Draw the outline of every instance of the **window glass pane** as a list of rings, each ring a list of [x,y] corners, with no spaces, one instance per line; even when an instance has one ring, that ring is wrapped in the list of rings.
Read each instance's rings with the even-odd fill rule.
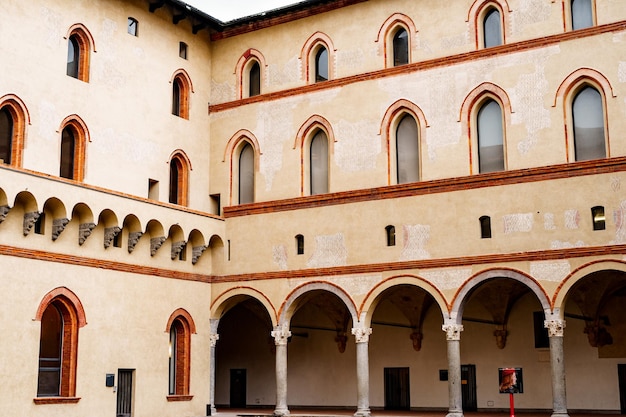
[[[586,87],[577,94],[573,101],[572,112],[574,128],[575,158],[578,161],[602,158],[606,158],[604,126],[604,120],[602,98],[599,92],[594,87]]]
[[[416,121],[413,117],[406,115],[400,122],[396,131],[397,176],[397,183],[403,183],[419,181],[419,152],[418,129]]]
[[[328,53],[327,48],[321,47],[319,51],[317,52],[315,61],[316,65],[316,82],[329,80],[328,69]]]
[[[13,135],[13,119],[7,108],[0,110],[0,158],[4,164],[11,164],[11,158]]]
[[[65,128],[62,133],[61,149],[60,170],[60,176],[64,178],[70,179],[74,179],[74,167],[75,145],[75,139],[74,132],[69,128]]]
[[[61,312],[53,305],[49,305],[42,315],[40,338],[39,363],[38,388],[37,393],[38,396],[56,396],[60,395],[60,390],[62,354],[63,322]]]
[[[179,56],[184,59],[187,59],[187,44],[183,42],[180,42],[179,45]]]
[[[592,7],[591,0],[572,0],[571,4],[572,26],[573,30],[591,27],[593,24]]]
[[[67,75],[78,79],[79,68],[80,50],[79,45],[77,41],[75,36],[71,36],[68,42],[67,70]]]
[[[180,80],[176,78],[174,81],[173,85],[172,106],[172,114],[177,115],[175,116],[180,116],[181,104],[181,87]]]
[[[316,134],[311,143],[310,148],[310,169],[311,195],[326,193],[328,192],[328,141],[325,133],[320,130]]]
[[[170,175],[169,202],[173,204],[179,204],[179,191],[180,171],[179,173],[181,167],[180,162],[176,159],[172,159],[170,162]]]
[[[176,371],[177,339],[176,322],[174,322],[170,330],[169,351],[169,373],[168,394],[172,395],[176,394]]]
[[[260,66],[258,62],[256,62],[250,67],[249,78],[249,97],[255,96],[260,94]]]
[[[408,38],[408,34],[405,29],[398,30],[393,39],[394,66],[397,66],[407,64],[409,61],[409,53],[408,49],[409,45]]]
[[[128,25],[127,29],[128,33],[134,36],[137,36],[138,21],[136,19],[129,17],[128,20]]]
[[[502,38],[501,27],[500,12],[494,8],[487,12],[485,16],[483,32],[484,36],[484,47],[486,48],[503,44],[502,43]]]
[[[503,130],[501,109],[498,103],[493,100],[488,100],[481,108],[478,113],[477,120],[479,159],[479,170],[481,173],[486,172],[500,171],[504,169],[503,138]]]
[[[250,203],[254,202],[254,152],[252,147],[250,144],[246,144],[242,149],[239,160],[239,203],[242,204]]]

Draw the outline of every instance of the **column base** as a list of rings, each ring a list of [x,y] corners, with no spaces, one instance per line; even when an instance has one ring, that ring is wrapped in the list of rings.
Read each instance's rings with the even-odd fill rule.
[[[277,408],[276,410],[275,408],[273,415],[278,417],[289,416],[290,414],[289,410],[286,408]]]
[[[210,407],[208,411],[208,416],[215,416],[217,413],[217,408],[216,410],[215,406],[210,406]]]
[[[567,411],[563,411],[559,412],[553,412],[551,415],[551,417],[569,417],[569,413],[568,415]]]
[[[464,415],[462,411],[451,411],[445,416],[448,417],[464,417]]]
[[[371,417],[371,413],[370,409],[359,409],[361,410],[357,410],[353,415],[355,417]]]

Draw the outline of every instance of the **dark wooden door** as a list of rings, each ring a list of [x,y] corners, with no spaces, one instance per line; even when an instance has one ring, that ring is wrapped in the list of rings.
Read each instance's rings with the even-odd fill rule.
[[[475,365],[462,365],[461,368],[462,406],[464,411],[477,411],[477,404],[476,381],[476,369]]]
[[[230,408],[246,408],[246,399],[247,395],[246,391],[247,381],[247,374],[246,369],[230,369]]]
[[[403,367],[401,368],[384,368],[385,410],[410,410],[410,388],[409,367]]]

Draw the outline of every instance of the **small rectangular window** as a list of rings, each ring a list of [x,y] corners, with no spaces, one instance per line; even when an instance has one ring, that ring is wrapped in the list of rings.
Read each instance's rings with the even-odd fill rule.
[[[129,35],[136,36],[138,35],[138,21],[132,17],[128,17],[127,26],[127,30]]]
[[[35,233],[41,235],[45,234],[45,213],[40,213],[40,214],[35,223],[34,228]]]
[[[593,226],[593,230],[605,230],[606,226],[604,206],[596,206],[591,209]]]
[[[183,42],[180,42],[179,45],[179,54],[180,58],[187,59],[187,44]]]

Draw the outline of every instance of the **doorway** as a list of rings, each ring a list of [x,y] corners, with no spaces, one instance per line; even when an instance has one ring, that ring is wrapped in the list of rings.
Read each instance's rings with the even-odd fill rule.
[[[116,417],[132,417],[133,389],[133,379],[134,369],[118,369],[117,403],[116,410]]]
[[[384,368],[385,410],[410,410],[410,386],[409,367],[402,367],[400,368]]]
[[[476,365],[461,365],[461,378],[462,400],[462,409],[465,411],[477,411],[476,375]]]
[[[246,369],[230,369],[230,408],[246,408],[246,400],[247,394],[246,390],[247,380],[247,373]]]

